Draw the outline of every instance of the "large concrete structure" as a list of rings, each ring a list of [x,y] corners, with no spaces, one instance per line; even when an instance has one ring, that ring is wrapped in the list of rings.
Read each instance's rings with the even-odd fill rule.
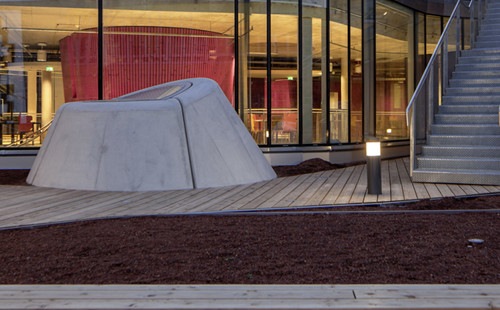
[[[190,79],[160,85],[123,96],[113,100],[68,103],[59,108],[28,178],[28,183],[38,186],[86,190],[139,191],[166,190],[215,187],[244,184],[273,179],[276,175],[217,84],[210,79]]]

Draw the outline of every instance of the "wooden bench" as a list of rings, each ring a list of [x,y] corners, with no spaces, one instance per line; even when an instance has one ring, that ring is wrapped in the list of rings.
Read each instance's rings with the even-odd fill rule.
[[[175,309],[345,309],[500,309],[500,285],[0,285],[0,309]]]

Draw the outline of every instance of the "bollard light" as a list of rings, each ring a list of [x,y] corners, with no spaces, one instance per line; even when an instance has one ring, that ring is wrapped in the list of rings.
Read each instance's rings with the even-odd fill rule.
[[[380,152],[381,147],[380,145],[380,141],[367,141],[366,144],[366,156],[370,157],[379,156],[381,155],[381,150]]]
[[[366,141],[367,170],[368,186],[368,194],[378,195],[382,193],[381,186],[381,170],[380,166],[381,146],[379,138],[367,138]]]

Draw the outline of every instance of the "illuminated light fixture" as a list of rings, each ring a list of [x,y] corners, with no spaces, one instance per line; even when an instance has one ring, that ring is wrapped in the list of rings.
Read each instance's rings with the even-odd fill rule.
[[[266,131],[266,138],[269,138],[269,131]]]
[[[383,14],[383,16],[386,16],[388,13],[386,10]]]
[[[37,51],[37,61],[38,61],[42,62],[47,61],[47,50],[43,50],[45,49],[43,48],[47,46],[47,43],[43,42],[40,42],[36,44],[41,48]]]
[[[294,80],[294,77],[290,76],[289,75],[288,80]]]
[[[380,156],[381,154],[381,148],[380,141],[370,141],[366,142],[366,156],[371,157]]]
[[[391,134],[392,133],[392,129],[390,128],[389,127],[386,131],[387,134]]]
[[[367,138],[366,141],[367,170],[368,194],[377,195],[382,194],[381,183],[381,164],[380,166],[381,146],[379,138]]]
[[[50,72],[54,71],[54,68],[50,66],[49,66],[45,68],[45,71],[49,71]]]

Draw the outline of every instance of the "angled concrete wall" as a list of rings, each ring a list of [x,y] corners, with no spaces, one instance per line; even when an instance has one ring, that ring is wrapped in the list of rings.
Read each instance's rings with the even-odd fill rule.
[[[107,101],[65,103],[58,111],[28,178],[28,183],[38,186],[87,190],[137,191],[167,190],[216,187],[251,183],[273,179],[276,175],[217,84],[210,79],[190,79],[157,86]]]

